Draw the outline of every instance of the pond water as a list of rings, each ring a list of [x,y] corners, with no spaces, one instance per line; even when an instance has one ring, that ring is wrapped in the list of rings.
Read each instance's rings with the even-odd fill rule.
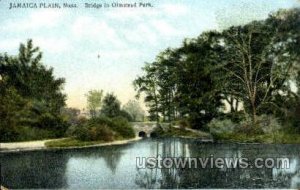
[[[146,139],[129,144],[103,147],[67,150],[57,150],[37,151],[17,153],[4,153],[0,154],[1,171],[1,182],[5,187],[14,188],[55,188],[78,189],[127,188],[125,189],[144,188],[300,188],[300,145],[294,145],[231,144],[204,144],[197,140],[187,139],[168,138],[164,139]],[[189,168],[175,167],[162,168],[158,167],[152,168],[140,168],[142,162],[142,157],[182,157],[205,158],[248,158],[250,163],[256,158],[289,158],[289,168],[282,169],[277,167],[269,168],[265,167],[261,168],[235,168],[225,167],[221,168],[215,167],[197,168],[193,167]],[[141,158],[140,159],[137,165],[137,157]]]

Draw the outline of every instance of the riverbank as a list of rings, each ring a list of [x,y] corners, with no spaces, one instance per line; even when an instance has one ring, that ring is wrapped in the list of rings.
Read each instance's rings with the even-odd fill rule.
[[[173,126],[165,129],[159,128],[158,128],[151,134],[155,137],[163,137],[163,138],[167,137],[171,137],[188,138],[196,138],[204,140],[202,141],[213,142],[213,138],[211,134],[199,130],[195,130],[190,128],[182,128],[178,126]]]
[[[86,148],[93,147],[108,146],[125,144],[140,140],[143,139],[139,137],[135,137],[135,138],[123,140],[118,140],[110,142],[106,142],[94,141],[86,142],[86,144],[82,143],[80,144],[82,145],[76,144],[69,144],[69,146],[64,146],[64,142],[66,142],[70,141],[70,138],[57,139],[53,139],[38,141],[21,142],[9,143],[0,143],[0,153],[3,152],[9,152],[30,151],[38,150],[55,149],[73,149]]]
[[[221,142],[232,143],[251,143],[270,144],[300,144],[300,135],[298,134],[291,134],[280,132],[276,133],[270,134],[249,134],[241,133],[225,134],[214,135],[214,139],[218,142],[223,143]]]

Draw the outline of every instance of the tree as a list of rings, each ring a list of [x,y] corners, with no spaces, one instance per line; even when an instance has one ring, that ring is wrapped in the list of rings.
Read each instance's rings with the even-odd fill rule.
[[[220,96],[220,92],[215,89],[216,85],[213,79],[213,74],[212,70],[214,65],[218,63],[217,56],[219,48],[214,40],[214,32],[202,34],[200,37],[194,40],[186,40],[183,45],[183,46],[177,49],[168,49],[158,55],[155,62],[146,65],[143,69],[145,71],[144,75],[137,78],[134,83],[139,95],[144,92],[145,96],[145,101],[149,109],[150,116],[158,120],[161,115],[164,121],[170,121],[184,117],[188,117],[194,127],[201,127],[219,113],[219,107],[222,105]]]
[[[32,40],[28,40],[26,45],[22,44],[20,45],[19,52],[18,56],[4,56],[4,64],[0,64],[1,76],[7,76],[7,85],[15,87],[18,92],[22,97],[27,98],[33,100],[33,104],[41,104],[46,107],[51,113],[55,114],[59,114],[61,109],[65,104],[66,95],[61,92],[62,87],[65,82],[64,78],[55,78],[53,74],[53,68],[48,68],[41,63],[42,57],[42,52],[40,52],[38,47],[33,47]],[[39,107],[38,105],[35,107]]]
[[[110,93],[107,93],[103,100],[103,105],[101,110],[101,114],[105,115],[106,116],[111,118],[119,116],[121,110],[120,107],[120,102],[114,94]]]
[[[293,70],[299,57],[299,52],[295,52],[294,48],[298,49],[295,43],[299,38],[299,34],[291,33],[295,29],[288,28],[292,22],[289,17],[299,20],[299,9],[297,14],[286,13],[277,13],[277,16],[272,16],[268,19],[264,21],[255,21],[243,26],[232,27],[222,32],[220,39],[224,48],[222,55],[223,64],[221,68],[225,70],[224,76],[228,76],[222,81],[227,81],[223,86],[229,90],[228,95],[236,97],[244,102],[244,107],[252,117],[253,126],[256,126],[256,118],[259,113],[265,112],[271,107],[277,110],[281,108],[284,99],[286,100],[290,94],[292,94],[290,82],[293,77]]]
[[[196,39],[190,40],[186,40],[181,48],[177,49],[180,57],[177,63],[177,67],[176,72],[178,84],[177,85],[177,95],[176,100],[178,103],[178,109],[181,114],[189,119],[193,128],[200,128],[202,127],[219,114],[219,111],[222,106],[220,90],[217,88],[217,84],[214,78],[214,71],[215,67],[218,63],[219,46],[215,38],[216,32],[208,32],[202,34]]]
[[[134,122],[135,121],[143,121],[144,117],[144,110],[143,110],[138,102],[134,100],[130,100],[123,106],[123,110],[124,110],[130,114]]]
[[[144,100],[149,109],[148,111],[151,117],[150,119],[159,122],[159,117],[160,119],[159,112],[159,101],[158,80],[155,63],[151,64],[146,64],[146,65],[143,69],[146,75],[138,77],[134,82],[133,81],[134,86],[137,91],[137,98],[138,96],[139,98],[142,93],[146,94]]]
[[[103,90],[99,91],[100,90],[91,90],[86,94],[87,100],[87,109],[89,110],[91,117],[95,117],[97,116],[97,112],[99,112],[102,102],[103,92]]]
[[[144,73],[135,80],[134,84],[138,96],[143,93],[145,97],[145,102],[149,110],[150,117],[159,121],[160,117],[165,121],[170,121],[186,117],[192,122],[192,126],[197,127],[204,126],[213,118],[219,115],[224,107],[224,101],[229,104],[231,113],[228,117],[236,116],[241,109],[252,118],[252,126],[257,126],[257,115],[264,114],[273,114],[281,118],[290,114],[292,106],[299,101],[299,86],[298,93],[292,90],[292,84],[299,85],[300,68],[299,64],[300,52],[300,8],[288,10],[281,10],[275,14],[271,14],[267,20],[256,21],[240,26],[233,26],[220,32],[214,31],[204,32],[196,39],[186,39],[181,47],[174,49],[169,48],[159,54],[154,62],[146,64],[143,68]]]
[[[34,127],[38,129],[51,131],[51,133],[58,137],[63,135],[67,126],[61,115],[61,108],[64,108],[66,95],[62,93],[62,88],[65,81],[63,78],[55,78],[53,74],[53,68],[48,68],[42,64],[42,52],[40,52],[39,48],[33,46],[32,40],[28,40],[26,44],[20,44],[18,56],[10,56],[6,54],[0,56],[0,72],[1,80],[0,84],[1,92],[1,112],[3,120],[1,123],[4,124],[4,128],[9,128],[17,132],[24,126]],[[23,130],[22,134],[18,134],[12,139],[5,139],[8,140],[18,140],[22,138],[26,139],[26,135]],[[38,139],[42,137],[34,137]]]

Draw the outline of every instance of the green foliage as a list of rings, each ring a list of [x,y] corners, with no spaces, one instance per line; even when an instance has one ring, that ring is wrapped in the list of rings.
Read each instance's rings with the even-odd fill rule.
[[[117,117],[119,114],[121,109],[120,108],[120,102],[114,94],[107,93],[103,100],[103,105],[101,109],[101,114],[105,115],[107,117],[114,118],[112,117]]]
[[[113,134],[112,130],[105,125],[98,124],[95,124],[91,125],[79,126],[77,130],[76,129],[76,134],[75,139],[83,141],[112,141],[113,139]]]
[[[97,90],[91,90],[86,94],[87,100],[87,107],[90,113],[91,117],[96,117],[99,113],[100,108],[102,103],[103,91],[104,90],[99,91]]]
[[[300,59],[299,45],[300,37],[300,9],[281,10],[271,15],[265,20],[251,22],[241,26],[232,26],[220,32],[212,31],[202,33],[198,38],[186,39],[181,47],[173,49],[169,48],[159,54],[154,62],[146,64],[143,68],[144,73],[135,79],[134,84],[138,97],[143,93],[151,120],[172,121],[187,117],[192,127],[200,128],[206,125],[214,118],[222,118],[226,101],[230,112],[227,117],[237,122],[243,120],[242,112],[250,116],[252,123],[245,123],[247,132],[259,133],[264,131],[257,126],[261,125],[259,115],[272,115],[287,122],[288,118],[292,118],[294,126],[299,127],[299,115],[295,116],[293,109],[299,100],[300,68],[298,63]],[[298,92],[293,91],[293,84],[297,84]],[[276,124],[267,124],[275,128]],[[263,130],[267,130],[265,126]]]
[[[144,119],[144,115],[145,115],[144,111],[141,107],[138,102],[134,100],[131,100],[129,101],[124,105],[123,110],[124,110],[128,113],[129,113],[132,119],[132,121],[143,121]]]
[[[128,113],[128,112],[124,110],[120,110],[119,114],[117,114],[121,117],[125,118],[129,121],[131,122],[135,121],[132,116],[132,115]]]
[[[126,118],[122,117],[119,116],[112,119],[113,124],[111,128],[121,136],[121,137],[126,138],[133,138],[135,137],[135,133],[132,127]]]
[[[75,137],[75,139],[82,141],[111,141],[115,139],[126,139],[135,137],[135,134],[133,129],[126,118],[121,117],[111,118],[113,119],[106,117],[102,116],[100,117],[96,117],[89,120],[75,127],[71,127],[68,131],[68,133],[71,137]]]
[[[25,141],[38,140],[42,140],[47,139],[56,138],[56,134],[52,131],[54,130],[41,129],[33,127],[27,126],[19,126],[17,129],[17,133],[18,139],[16,140],[21,141]]]
[[[1,120],[0,125],[0,140],[1,142],[14,141],[18,140],[18,133],[16,130],[19,123],[19,119],[18,118],[23,116],[21,114],[26,103],[26,102],[21,96],[17,94],[16,90],[13,88],[5,88],[3,84],[3,82],[0,87],[1,88],[0,93],[0,116]]]
[[[214,139],[218,141],[238,142],[239,143],[269,143],[292,144],[300,144],[300,138],[299,134],[293,134],[281,132],[277,132],[279,133],[271,134],[245,134],[245,133],[219,134],[214,136]]]
[[[118,117],[123,117],[127,119],[128,121],[132,121],[134,120],[132,115],[125,110],[126,109],[121,109],[120,101],[117,98],[114,94],[110,93],[109,93],[104,97],[102,105],[103,103],[103,105],[101,109],[101,115],[107,117],[111,118]]]
[[[257,122],[255,126],[254,127],[250,117],[246,117],[246,119],[239,122],[233,122],[232,120],[228,119],[214,119],[206,126],[210,129],[209,130],[212,135],[228,134],[273,134],[277,133],[282,129],[281,125],[275,117],[271,115],[262,115],[257,118]]]
[[[34,134],[42,136],[55,137],[59,137],[63,135],[67,127],[67,125],[62,117],[60,112],[62,107],[65,105],[65,95],[61,92],[64,79],[60,78],[56,79],[53,74],[53,68],[48,68],[41,64],[42,54],[37,47],[33,47],[32,40],[28,40],[26,44],[20,44],[19,53],[17,56],[0,55],[0,98],[1,110],[0,108],[1,121],[0,126],[1,134],[0,141],[16,141],[25,139],[29,140],[39,138],[39,136],[34,137]],[[41,135],[39,134],[39,129],[47,131]],[[32,127],[32,129],[26,128],[25,130],[21,129],[22,126]]]
[[[183,119],[180,120],[172,123],[172,125],[176,125],[174,126],[178,125],[181,129],[190,128],[191,128],[191,126],[188,120],[183,118]]]
[[[285,137],[294,136],[286,130],[283,131],[281,125],[275,117],[271,115],[262,115],[257,118],[257,122],[254,127],[251,118],[246,119],[238,123],[235,123],[228,119],[220,120],[214,119],[207,125],[210,130],[210,132],[213,136],[215,140],[223,140],[235,142],[247,142],[270,143],[299,143],[300,138],[289,139],[285,139]]]
[[[64,107],[66,108],[62,108],[61,113],[62,115],[68,123],[68,124],[73,125],[75,125],[79,123],[80,122],[79,120],[80,110],[76,108],[70,108]]]
[[[157,138],[164,137],[180,137],[197,138],[210,138],[210,135],[208,133],[197,131],[199,132],[195,132],[187,130],[182,128],[178,128],[170,127],[166,130],[163,130],[163,129],[159,127],[155,129],[156,130],[152,132],[151,136],[154,137],[159,137]]]
[[[235,132],[236,124],[231,121],[232,120],[227,119],[223,120],[214,119],[207,125],[209,129],[209,130],[212,135],[229,134],[231,134]]]
[[[168,49],[158,55],[155,62],[146,65],[143,69],[145,73],[144,75],[137,78],[134,82],[134,84],[139,96],[141,93],[145,93],[145,101],[147,106],[149,107],[150,119],[156,119],[158,122],[161,116],[163,121],[170,121],[179,119],[187,116],[191,125],[195,128],[200,128],[218,114],[220,106],[222,106],[220,92],[216,89],[216,85],[213,79],[213,65],[218,64],[217,54],[219,49],[210,43],[214,44],[214,32],[209,32],[201,35],[196,39],[184,42],[183,46],[177,49]]]
[[[33,126],[37,128],[49,130],[51,130],[55,137],[61,137],[66,131],[69,125],[63,118],[62,116],[58,116],[49,114],[50,113],[45,113],[40,116],[37,121]]]

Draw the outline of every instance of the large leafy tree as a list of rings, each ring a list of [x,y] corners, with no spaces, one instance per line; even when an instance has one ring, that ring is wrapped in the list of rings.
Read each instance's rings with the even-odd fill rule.
[[[0,85],[1,89],[1,103],[2,107],[0,112],[5,115],[4,119],[1,123],[9,122],[4,127],[16,130],[21,126],[37,127],[42,129],[51,130],[55,136],[59,136],[63,134],[66,127],[60,113],[61,109],[65,104],[65,100],[66,96],[62,92],[64,82],[64,78],[55,78],[53,72],[53,68],[48,68],[42,64],[42,53],[40,52],[38,47],[33,46],[32,40],[28,40],[26,44],[21,44],[20,46],[18,55],[16,56],[2,55],[0,61],[0,71],[1,81]]]
[[[158,121],[161,115],[165,121],[186,117],[191,121],[193,126],[202,126],[218,115],[224,106],[223,102],[227,102],[231,112],[236,112],[242,109],[252,118],[253,126],[256,126],[257,115],[264,114],[273,114],[281,118],[291,114],[293,105],[299,103],[299,71],[300,23],[300,9],[292,9],[290,10],[281,10],[271,15],[265,20],[252,22],[242,26],[233,26],[220,32],[212,31],[201,34],[198,38],[185,40],[182,46],[176,49],[168,49],[159,54],[154,62],[146,65],[143,69],[144,74],[138,77],[134,82],[138,95],[144,92],[146,105],[148,106],[150,115]],[[293,90],[294,84],[298,85],[298,93]]]
[[[150,113],[156,113],[156,121],[162,115],[164,120],[170,121],[184,117],[188,117],[194,127],[200,127],[209,121],[218,114],[219,109],[222,104],[221,102],[220,93],[215,87],[216,85],[213,79],[212,70],[217,61],[216,57],[218,52],[217,43],[214,42],[214,38],[215,32],[205,33],[195,40],[185,41],[183,47],[176,49],[168,49],[160,54],[152,64],[148,64],[142,69],[145,71],[145,75],[139,77],[134,81],[138,94],[143,93],[145,94],[145,101]]]
[[[274,112],[274,110],[282,110],[290,99],[294,96],[291,87],[291,83],[294,79],[297,69],[297,61],[299,61],[299,34],[294,31],[300,28],[295,22],[299,23],[299,10],[292,10],[288,11],[281,11],[273,15],[268,19],[263,21],[255,21],[243,26],[235,26],[223,31],[220,38],[224,49],[222,56],[223,66],[225,79],[224,87],[228,90],[228,95],[238,97],[238,99],[243,101],[245,109],[252,117],[253,124],[256,124],[256,118],[258,114],[263,113]]]
[[[190,120],[193,127],[202,127],[214,117],[218,115],[219,111],[222,106],[220,92],[217,87],[217,84],[214,80],[214,69],[216,64],[218,64],[218,55],[219,49],[217,41],[215,41],[216,32],[208,32],[200,35],[197,39],[186,41],[180,49],[178,50],[181,55],[176,71],[177,78],[178,82],[177,86],[177,100],[181,114],[186,115]]]

